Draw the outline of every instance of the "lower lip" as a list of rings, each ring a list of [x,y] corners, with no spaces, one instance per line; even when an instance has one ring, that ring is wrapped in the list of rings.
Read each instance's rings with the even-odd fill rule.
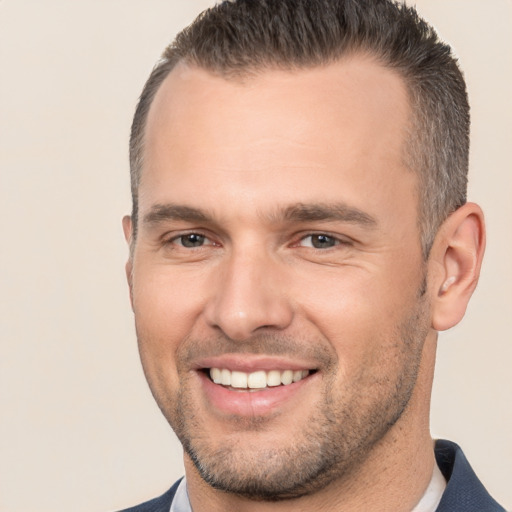
[[[213,383],[203,372],[198,372],[204,392],[206,396],[209,406],[224,414],[250,417],[259,416],[263,416],[271,414],[279,408],[285,405],[302,394],[305,389],[316,378],[317,373],[310,375],[298,382],[287,385],[282,385],[274,387],[270,387],[260,390],[236,390]]]

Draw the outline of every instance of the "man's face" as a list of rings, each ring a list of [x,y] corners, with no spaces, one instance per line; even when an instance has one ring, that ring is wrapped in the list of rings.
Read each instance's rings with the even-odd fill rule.
[[[405,86],[399,76],[368,59],[357,57],[322,68],[294,72],[266,71],[243,82],[229,80],[180,64],[165,81],[154,100],[148,120],[145,161],[139,192],[139,233],[133,253],[131,290],[142,363],[153,394],[185,448],[187,465],[192,460],[203,478],[213,486],[250,497],[285,498],[312,492],[357,469],[376,445],[390,433],[413,395],[424,341],[429,330],[428,305],[422,291],[424,272],[417,222],[416,175],[405,167],[403,155],[409,111]]]

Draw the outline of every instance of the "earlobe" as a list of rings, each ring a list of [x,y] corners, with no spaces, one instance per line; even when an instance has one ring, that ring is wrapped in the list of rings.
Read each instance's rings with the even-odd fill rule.
[[[485,225],[482,211],[479,206],[473,203],[467,203],[450,215],[440,228],[432,249],[431,256],[437,266],[437,270],[431,283],[432,297],[432,323],[434,329],[440,331],[448,329],[457,324],[464,316],[467,305],[478,282],[485,245]]]

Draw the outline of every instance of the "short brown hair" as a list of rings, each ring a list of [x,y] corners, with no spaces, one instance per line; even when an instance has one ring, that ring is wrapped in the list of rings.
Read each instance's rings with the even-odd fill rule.
[[[359,52],[372,55],[385,66],[395,70],[404,80],[408,89],[413,114],[407,142],[406,163],[419,174],[419,223],[423,252],[427,256],[438,228],[448,215],[466,202],[469,143],[469,107],[464,79],[449,46],[440,41],[433,28],[420,18],[414,8],[389,0],[234,0],[223,2],[205,11],[168,46],[145,84],[133,120],[130,142],[130,164],[133,207],[132,214],[135,238],[138,218],[138,191],[144,158],[145,125],[152,101],[161,84],[180,60],[228,78],[240,77],[266,69],[297,69],[326,65],[348,54]]]

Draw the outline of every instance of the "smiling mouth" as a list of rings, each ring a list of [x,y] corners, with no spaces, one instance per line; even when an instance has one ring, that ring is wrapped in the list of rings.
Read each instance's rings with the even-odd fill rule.
[[[224,368],[211,368],[206,370],[206,373],[214,383],[230,388],[241,390],[247,389],[252,390],[256,389],[258,390],[281,386],[286,386],[300,381],[317,371],[315,370],[272,370],[268,371],[260,370],[253,372],[232,371]]]

